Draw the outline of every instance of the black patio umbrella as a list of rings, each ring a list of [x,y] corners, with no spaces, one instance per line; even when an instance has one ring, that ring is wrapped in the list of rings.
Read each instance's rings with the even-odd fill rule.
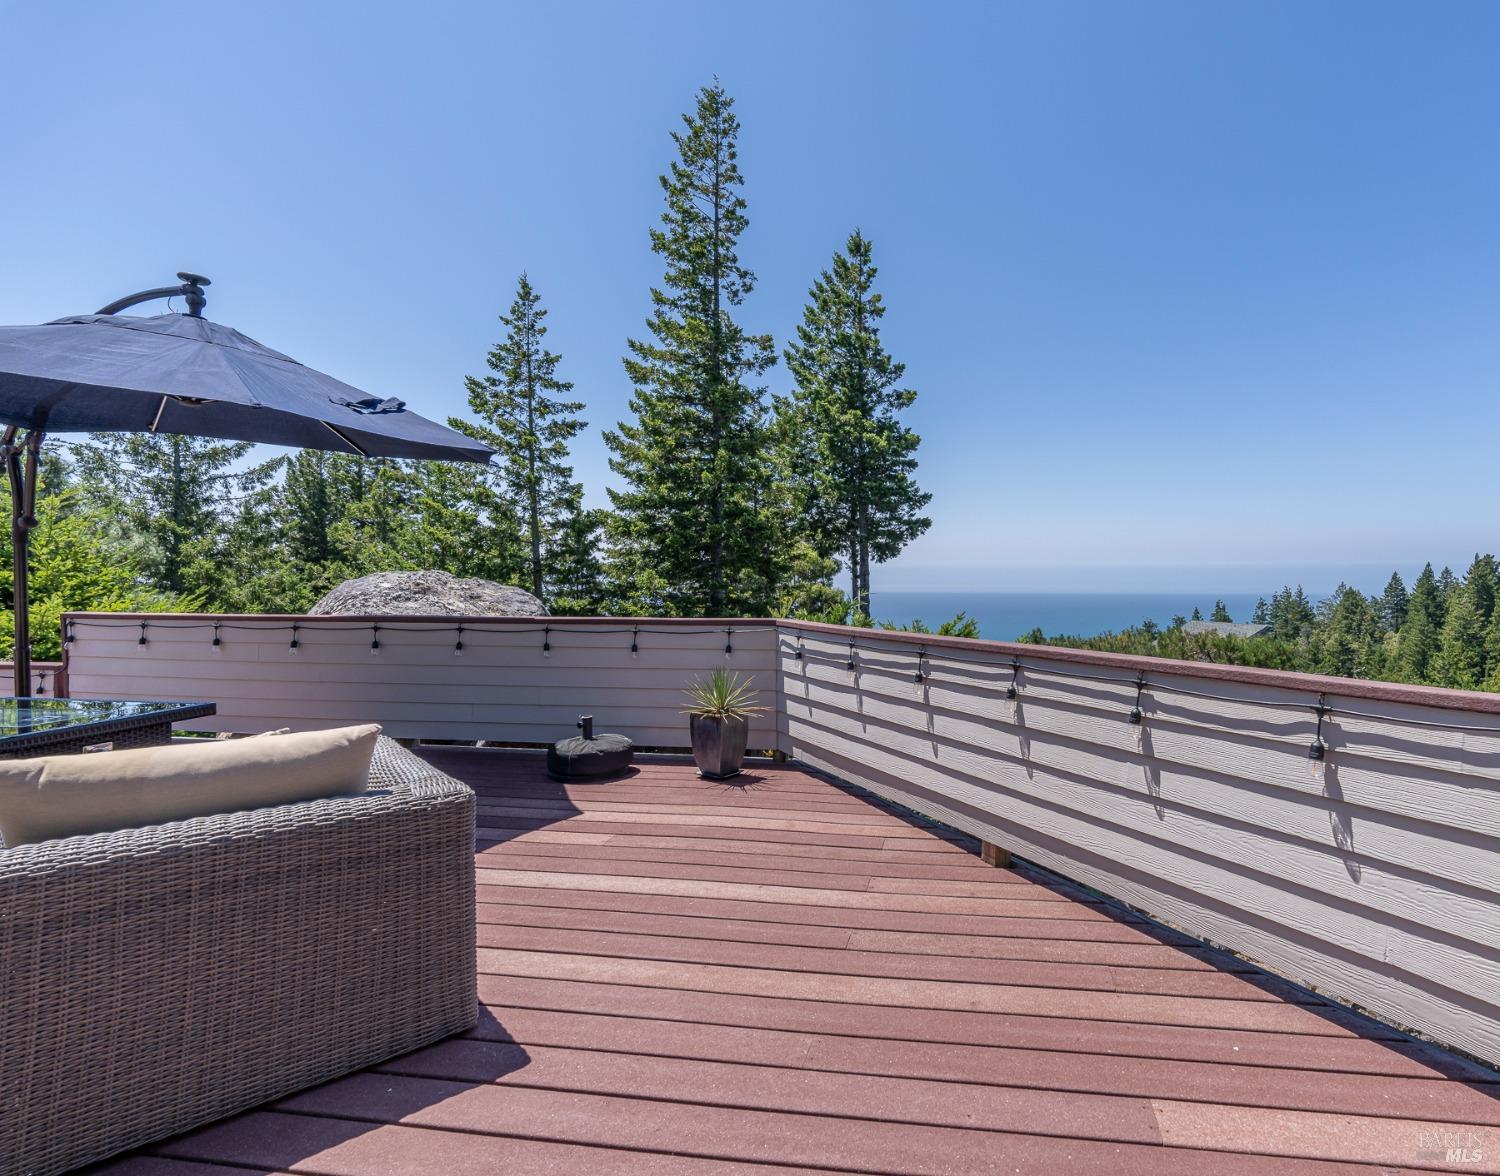
[[[181,285],[147,290],[112,303],[96,314],[67,317],[36,326],[0,327],[0,457],[4,462],[11,493],[15,608],[15,690],[18,697],[30,693],[27,557],[30,531],[34,526],[35,483],[39,449],[46,433],[136,431],[180,434],[326,450],[362,456],[487,462],[493,452],[465,435],[409,411],[401,400],[376,397],[307,367],[234,330],[203,318],[206,278],[183,271]],[[176,296],[184,297],[187,313],[117,317],[117,312],[146,301]]]

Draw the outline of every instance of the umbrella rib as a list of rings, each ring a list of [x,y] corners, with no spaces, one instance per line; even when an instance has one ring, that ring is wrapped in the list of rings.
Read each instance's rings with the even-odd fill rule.
[[[324,426],[346,444],[352,448],[361,456],[366,457],[370,456],[367,450],[355,442],[342,431],[327,421],[323,421]]]
[[[160,400],[159,405],[148,432],[154,435],[157,434],[160,420],[167,404],[168,396],[162,396]]]

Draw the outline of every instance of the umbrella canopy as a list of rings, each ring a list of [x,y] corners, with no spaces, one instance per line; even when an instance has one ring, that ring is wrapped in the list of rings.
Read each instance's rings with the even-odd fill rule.
[[[15,644],[13,671],[17,698],[30,692],[28,561],[29,533],[36,523],[34,508],[39,448],[46,433],[146,431],[328,450],[361,456],[488,462],[493,452],[463,434],[407,410],[402,400],[377,398],[307,367],[230,328],[201,318],[208,278],[181,271],[181,286],[152,289],[117,300],[96,314],[73,316],[36,326],[0,327],[0,449],[12,503],[13,573]],[[189,313],[123,317],[116,312],[149,300],[183,296]]]
[[[173,313],[147,317],[98,314],[73,316],[34,326],[0,327],[0,423],[46,432],[147,431],[259,442],[372,456],[488,462],[492,451],[464,435],[409,411],[400,400],[377,398],[301,364],[228,327],[194,315]]]

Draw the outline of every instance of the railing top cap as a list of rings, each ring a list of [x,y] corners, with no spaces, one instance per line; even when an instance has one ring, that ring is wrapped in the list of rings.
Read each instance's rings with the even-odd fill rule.
[[[1004,660],[1063,662],[1122,671],[1131,680],[1141,672],[1149,676],[1175,676],[1263,687],[1311,695],[1324,695],[1486,714],[1500,714],[1500,694],[1449,689],[1438,687],[1311,674],[1282,670],[1102,652],[1033,644],[861,628],[787,619],[778,624],[789,631],[826,634],[847,642],[850,636],[869,642],[877,641],[936,650],[958,650],[973,654],[996,656]]]

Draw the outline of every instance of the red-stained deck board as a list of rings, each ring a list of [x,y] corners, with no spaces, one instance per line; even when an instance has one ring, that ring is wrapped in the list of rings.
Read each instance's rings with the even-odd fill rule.
[[[620,910],[602,911],[527,903],[480,903],[477,912],[482,935],[487,924],[515,927],[546,927],[595,932],[619,932],[726,941],[739,944],[764,943],[963,958],[1034,960],[1233,973],[1254,971],[1250,964],[1207,948],[1181,948],[1159,943],[1142,934],[1139,941],[1094,941],[1047,936],[972,936],[863,930],[736,919],[719,916],[661,914]]]
[[[1451,1170],[1500,1172],[1500,1077],[1378,1025],[1052,877],[982,866],[974,842],[787,766],[756,765],[734,784],[704,782],[682,761],[653,757],[616,785],[551,783],[536,753],[430,748],[423,754],[479,792],[478,915],[481,1017],[473,1032],[160,1144],[99,1169],[114,1176],[350,1176],[505,1173],[509,1176],[713,1176],[843,1172],[944,1176],[969,1173],[1332,1174],[1432,1170],[1425,1131],[1474,1131],[1482,1157],[1467,1156]]]
[[[1061,987],[1114,992],[1125,991],[1275,1002],[1281,993],[1296,1003],[1312,1003],[1317,998],[1259,976],[1145,967],[1122,969],[1099,964],[920,955],[845,950],[830,962],[828,948],[769,944],[761,940],[743,942],[677,938],[667,933],[631,933],[487,925],[479,927],[480,946],[664,961],[698,962],[740,967],[825,973],[836,967],[841,975],[941,980],[963,983]]]
[[[908,861],[891,860],[897,851],[831,851],[823,847],[779,846],[769,843],[754,843],[756,850],[728,853],[716,846],[688,849],[664,845],[640,845],[623,838],[606,837],[592,844],[587,856],[590,862],[622,861],[683,864],[782,872],[793,871],[861,877],[902,878],[932,881],[961,881],[979,885],[1041,889],[1037,884],[1009,870],[996,870],[967,855],[938,863],[925,854]],[[487,867],[493,859],[508,861],[519,855],[554,858],[576,864],[581,856],[576,843],[554,840],[562,834],[544,831],[481,847],[480,858]],[[809,851],[794,854],[787,850]]]
[[[990,879],[958,881],[907,877],[893,878],[845,870],[809,870],[771,859],[753,867],[734,860],[713,862],[642,860],[609,852],[609,846],[571,859],[554,854],[534,854],[526,844],[507,843],[502,853],[482,852],[478,864],[483,869],[554,871],[569,873],[630,875],[649,878],[684,878],[705,881],[745,882],[826,890],[871,891],[887,893],[911,893],[951,897],[1069,901],[1067,894],[1015,877],[1005,882]]]

